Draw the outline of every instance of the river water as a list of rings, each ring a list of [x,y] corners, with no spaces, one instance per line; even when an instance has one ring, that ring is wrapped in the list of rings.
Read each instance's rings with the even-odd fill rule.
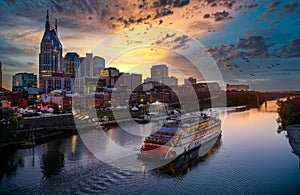
[[[88,193],[129,194],[171,194],[202,193],[217,194],[252,194],[256,193],[263,194],[281,194],[285,193],[296,194],[300,192],[300,181],[299,158],[293,153],[285,132],[277,133],[277,126],[276,119],[279,115],[271,109],[262,108],[236,112],[236,111],[227,112],[227,116],[223,119],[222,136],[208,155],[203,158],[191,161],[186,167],[179,170],[166,171],[159,169],[144,171],[141,167],[136,170],[122,169],[105,163],[88,150],[79,135],[75,135],[65,138],[61,137],[31,149],[21,149],[9,154],[1,154],[0,183],[0,194],[5,193],[21,194],[44,193],[56,194],[61,193],[76,193],[83,194]],[[120,144],[129,145],[133,148],[140,148],[141,138],[136,139],[121,133],[122,129],[115,127],[105,132]]]

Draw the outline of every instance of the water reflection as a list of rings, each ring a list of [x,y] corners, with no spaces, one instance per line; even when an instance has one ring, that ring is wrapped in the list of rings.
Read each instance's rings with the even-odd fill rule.
[[[15,151],[9,150],[5,151],[1,151],[0,156],[1,154],[0,163],[0,179],[4,178],[2,177],[6,177],[8,178],[12,176],[17,172],[19,171],[17,170],[26,167],[24,158],[27,157],[31,164],[31,168],[35,166],[34,160],[35,162],[34,153],[34,148],[32,148],[30,149]]]
[[[277,104],[277,102],[278,100],[283,101],[284,101],[288,98],[278,98],[280,99],[268,101],[263,103],[260,108],[260,111],[263,112],[277,112],[278,108],[279,108]]]
[[[17,170],[18,167],[23,167],[24,165],[24,161],[23,159],[19,159],[15,160],[14,158],[8,158],[4,156],[0,158],[0,179],[2,179],[4,177],[9,177],[14,174]]]
[[[45,144],[37,146],[33,149],[24,149],[0,154],[0,194],[43,194],[51,190],[51,194],[136,194],[265,194],[295,194],[299,193],[300,174],[298,170],[299,158],[299,153],[291,154],[291,148],[286,138],[276,132],[277,124],[275,119],[279,116],[274,112],[263,112],[257,108],[241,112],[231,112],[224,121],[222,137],[213,147],[204,158],[196,158],[190,161],[177,161],[167,166],[141,174],[141,169],[135,171],[120,169],[97,159],[86,147],[80,136],[76,135],[66,138],[60,137]],[[111,141],[133,151],[138,150],[143,143],[143,138],[135,136],[116,127],[112,127],[109,131],[102,131],[101,136],[109,137]],[[99,146],[100,135],[90,138],[91,145]],[[284,135],[288,136],[290,144],[299,144],[298,140],[292,139],[293,135],[284,131]],[[109,153],[115,152],[109,141],[102,143]],[[120,163],[131,163],[131,157],[120,159]]]
[[[201,157],[198,155],[199,151],[199,149],[191,152],[191,153],[185,156],[182,156],[168,164],[164,166],[157,169],[156,170],[157,174],[158,173],[162,172],[170,176],[174,176],[177,177],[188,173],[200,163],[209,159],[220,147],[222,143],[221,138],[221,136],[207,153],[205,156]]]
[[[286,132],[287,132],[286,137],[288,138],[289,142],[290,145],[292,149],[294,154],[298,156],[298,157],[300,161],[300,125],[295,125],[291,126],[288,126]],[[300,168],[300,162],[299,164],[299,170]]]
[[[62,140],[58,140],[58,139],[45,145],[46,150],[45,151],[42,155],[41,158],[41,167],[44,177],[48,178],[50,176],[59,174],[64,166],[64,155],[61,151],[61,147],[62,143],[59,142]]]
[[[71,148],[72,154],[73,156],[76,152],[77,143],[78,139],[78,135],[73,135],[71,139]]]

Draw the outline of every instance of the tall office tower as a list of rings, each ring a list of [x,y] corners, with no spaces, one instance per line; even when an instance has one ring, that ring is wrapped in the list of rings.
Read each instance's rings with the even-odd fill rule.
[[[81,59],[80,72],[81,77],[86,77],[84,76],[91,77],[93,76],[93,54],[91,53],[86,53],[86,57],[82,57]]]
[[[58,37],[57,24],[57,20],[55,20],[55,27],[51,29],[50,26],[49,17],[49,13],[47,9],[46,21],[45,26],[45,31],[42,39],[40,44],[39,65],[39,85],[40,91],[44,93],[48,91],[47,80],[49,80],[49,77],[52,77],[52,73],[62,73],[62,60],[63,62],[62,53],[62,45]]]
[[[37,87],[37,76],[35,74],[31,73],[18,73],[14,75],[13,74],[12,85],[12,91],[17,91],[32,87],[35,88]]]
[[[97,56],[94,56],[93,61],[93,75],[94,77],[98,77],[102,74],[101,73],[105,68],[105,59],[101,57]]]
[[[120,76],[119,70],[117,68],[111,67],[107,67],[109,68],[106,68],[102,71],[100,76],[105,79],[105,85],[108,87],[114,87],[115,85],[115,84]]]
[[[155,65],[151,67],[151,80],[156,82],[160,82],[162,83],[167,77],[168,79],[168,69],[167,65],[162,64],[160,65]]]
[[[80,64],[80,58],[78,54],[74,52],[69,52],[65,55],[64,60],[64,66],[63,71],[65,74],[69,74],[75,76],[75,75],[78,76],[78,71]]]
[[[0,88],[2,88],[2,63],[0,61]]]

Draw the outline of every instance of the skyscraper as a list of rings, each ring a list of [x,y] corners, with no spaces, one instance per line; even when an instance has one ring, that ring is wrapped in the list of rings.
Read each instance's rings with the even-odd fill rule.
[[[2,63],[0,61],[0,88],[2,88]]]
[[[80,58],[78,54],[74,52],[69,52],[65,55],[64,60],[64,73],[66,74],[77,75],[78,77],[78,72],[77,72],[80,65]]]
[[[151,67],[151,80],[157,82],[163,82],[167,77],[168,79],[168,69],[167,65],[161,64],[163,65],[155,65]]]
[[[80,72],[80,76],[82,77],[86,76],[88,77],[92,77],[93,75],[93,54],[91,53],[86,53],[86,57],[82,57],[81,59]]]
[[[24,89],[31,87],[37,87],[37,76],[32,73],[18,73],[14,75],[13,74],[12,85],[12,91],[16,91]]]
[[[120,76],[120,73],[118,69],[114,67],[107,67],[109,68],[105,68],[101,73],[101,78],[102,76],[105,80],[105,83],[107,87],[114,87],[115,84]]]
[[[58,37],[57,24],[57,20],[55,20],[55,26],[52,30],[50,27],[49,17],[49,13],[47,9],[46,21],[45,26],[45,31],[42,39],[40,44],[39,65],[39,83],[40,91],[42,92],[46,92],[46,83],[52,75],[52,73],[62,73],[62,60],[63,62],[62,53],[62,45]]]
[[[94,56],[93,61],[93,76],[95,77],[99,77],[101,73],[105,68],[105,59],[101,57],[97,56]]]

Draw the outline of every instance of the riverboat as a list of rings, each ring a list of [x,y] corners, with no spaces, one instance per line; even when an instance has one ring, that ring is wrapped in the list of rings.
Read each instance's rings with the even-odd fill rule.
[[[215,117],[209,116],[205,114],[189,114],[184,116],[179,116],[169,117],[164,121],[162,125],[154,130],[150,135],[145,138],[143,146],[141,148],[139,155],[144,158],[155,158],[163,160],[166,159],[175,159],[180,156],[187,154],[192,151],[197,150],[200,157],[205,155],[209,150],[216,142],[221,135],[221,120]]]

